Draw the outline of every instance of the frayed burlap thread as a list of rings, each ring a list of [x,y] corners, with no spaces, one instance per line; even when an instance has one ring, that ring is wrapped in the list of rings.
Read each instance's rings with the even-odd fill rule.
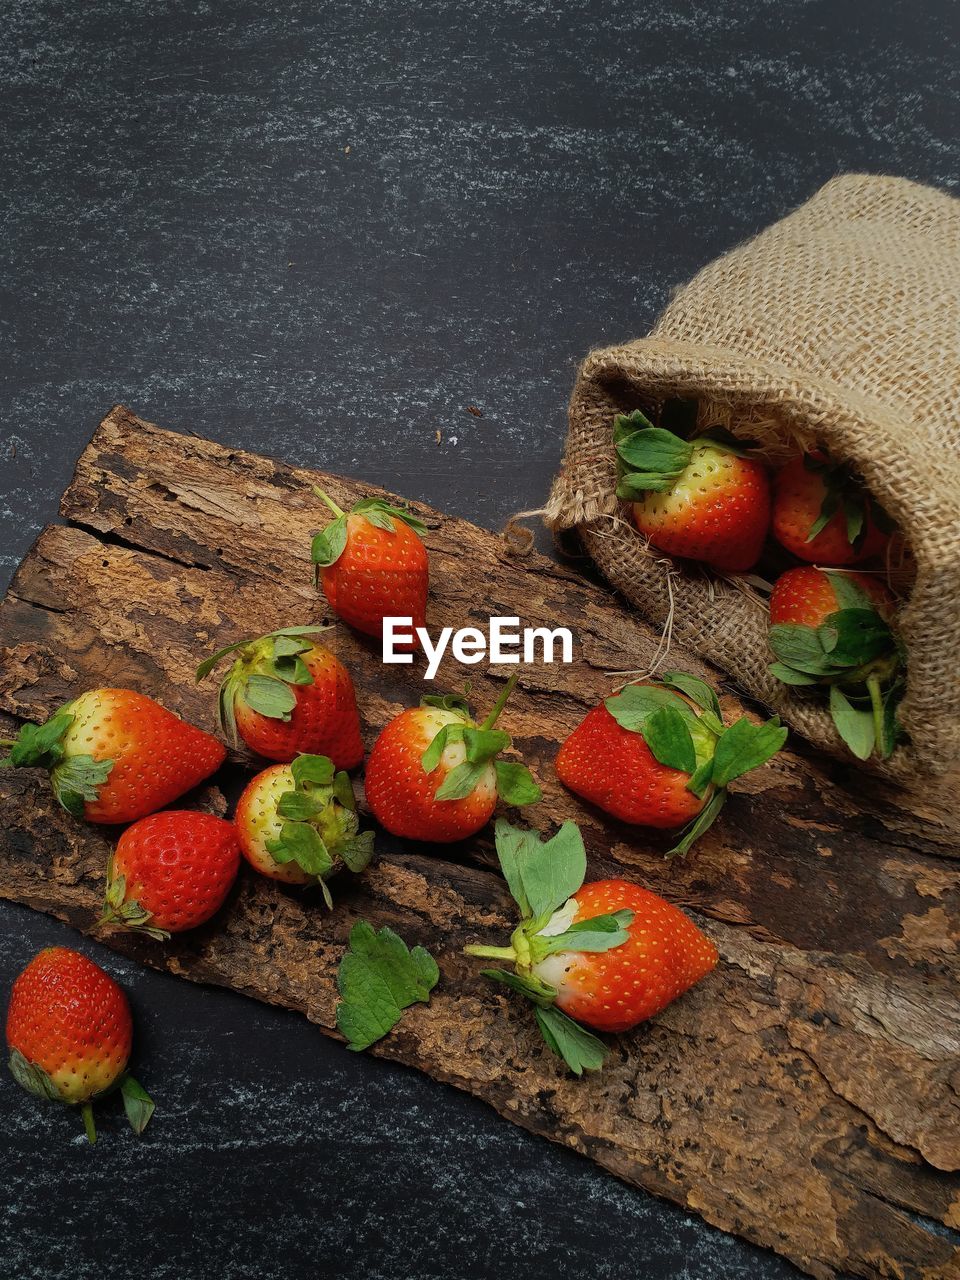
[[[835,458],[852,464],[904,534],[916,570],[900,620],[909,655],[907,688],[900,714],[910,739],[881,771],[905,779],[950,768],[960,760],[960,202],[934,190],[896,178],[855,175],[836,178],[787,218],[711,264],[678,292],[648,337],[592,352],[582,363],[572,397],[563,467],[551,490],[545,518],[555,531],[574,528],[605,577],[650,619],[662,626],[672,605],[674,638],[728,672],[745,691],[777,710],[788,724],[823,749],[846,752],[818,698],[787,688],[770,676],[766,609],[739,582],[713,579],[694,566],[674,575],[670,592],[661,556],[647,547],[615,496],[617,477],[611,431],[614,414],[637,407],[652,409],[669,397],[697,398],[701,427],[721,423],[743,438],[758,440],[772,463],[800,446],[824,445]]]

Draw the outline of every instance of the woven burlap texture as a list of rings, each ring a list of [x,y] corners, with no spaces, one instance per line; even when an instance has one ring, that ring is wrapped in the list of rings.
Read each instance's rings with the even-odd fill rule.
[[[935,190],[897,178],[853,175],[833,179],[794,213],[706,267],[675,296],[648,337],[592,352],[581,365],[572,397],[564,461],[546,507],[546,521],[556,530],[575,528],[600,571],[647,617],[661,626],[672,616],[672,636],[730,674],[743,689],[780,713],[785,722],[823,749],[846,753],[820,700],[788,689],[769,675],[766,603],[741,582],[712,577],[696,566],[673,567],[643,541],[615,495],[617,476],[611,429],[615,413],[639,406],[654,407],[668,397],[697,398],[701,426],[721,421],[742,438],[759,438],[771,459],[817,443],[853,466],[904,533],[916,571],[900,620],[908,652],[908,679],[900,716],[910,736],[882,771],[904,778],[951,767],[960,754],[960,202]]]

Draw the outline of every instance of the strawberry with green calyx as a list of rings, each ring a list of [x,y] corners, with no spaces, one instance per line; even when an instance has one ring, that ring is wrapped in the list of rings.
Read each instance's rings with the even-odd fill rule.
[[[419,707],[404,711],[384,728],[370,753],[365,778],[366,799],[375,817],[392,834],[416,840],[447,843],[464,839],[481,829],[493,814],[499,796],[507,804],[520,807],[538,802],[542,793],[526,766],[497,758],[512,744],[508,734],[494,727],[518,678],[515,673],[508,681],[487,718],[479,725],[471,717],[465,699],[456,695],[426,696]]]
[[[257,755],[287,763],[300,753],[329,755],[338,768],[351,769],[361,762],[363,751],[355,692],[349,672],[329,650],[309,638],[330,628],[315,626],[297,626],[276,631],[254,640],[237,642],[214,653],[197,668],[196,679],[200,682],[227,654],[238,654],[219,689],[218,718],[221,729],[235,747],[239,736]]]
[[[725,802],[729,783],[773,757],[785,743],[787,731],[776,717],[758,726],[743,717],[726,727],[717,696],[705,682],[683,672],[671,672],[655,683],[631,684],[591,711],[562,745],[555,761],[558,778],[572,791],[624,822],[668,830],[690,823],[667,856],[685,853],[714,822]]]
[[[767,638],[776,660],[770,667],[771,673],[785,684],[801,687],[828,686],[830,712],[840,737],[858,759],[865,760],[875,754],[884,760],[891,755],[901,734],[896,712],[904,690],[904,646],[890,622],[895,601],[882,584],[863,574],[804,567],[786,572],[775,584],[770,598],[771,627]]]
[[[11,748],[5,763],[14,767],[46,767],[56,799],[68,813],[92,822],[112,824],[132,822],[167,805],[202,782],[222,764],[227,751],[217,739],[186,722],[145,695],[128,690],[107,688],[88,691],[69,702],[42,725],[25,724],[15,740],[0,740],[0,747]]]
[[[760,556],[770,520],[770,484],[764,465],[749,457],[747,446],[719,428],[688,441],[661,427],[654,427],[640,411],[616,416],[613,431],[619,470],[618,497],[631,503],[634,523],[655,547],[676,556],[701,561],[722,572],[743,572],[753,567]]]
[[[241,851],[255,869],[272,879],[291,884],[319,886],[328,906],[333,906],[326,879],[344,866],[352,872],[360,872],[369,864],[373,851],[374,833],[360,831],[351,779],[344,771],[337,771],[329,757],[302,754],[289,764],[277,764],[259,773],[248,785],[238,801],[234,821]]]
[[[165,810],[136,821],[123,832],[108,866],[106,892],[99,925],[140,931],[158,940],[166,940],[171,934],[194,928],[210,919],[222,906],[238,873],[240,851],[233,823],[209,813],[183,810]]]
[[[536,1021],[546,1043],[576,1075],[601,1068],[608,1050],[581,1023],[600,1031],[625,1031],[658,1013],[713,968],[718,960],[715,947],[683,913],[651,892],[621,879],[584,883],[587,857],[577,825],[567,821],[549,841],[542,841],[536,832],[519,829],[499,820],[496,827],[496,849],[507,884],[520,909],[521,919],[507,946],[468,945],[464,950],[467,955],[509,963],[511,968],[485,969],[484,975],[520,993],[533,1003]]]
[[[347,1040],[349,1049],[356,1051],[364,1049],[387,1034],[401,1018],[403,1010],[418,1002],[427,1003],[439,977],[439,969],[433,957],[421,946],[408,947],[388,926],[376,931],[364,920],[359,920],[351,928],[348,947],[339,966],[337,984],[341,998],[336,1011],[337,1027]]]
[[[348,624],[364,634],[381,637],[384,617],[410,617],[415,637],[417,627],[424,628],[429,574],[428,555],[421,539],[428,528],[410,512],[378,498],[362,498],[346,513],[321,490],[313,489],[334,514],[335,519],[313,538],[312,557],[318,580],[331,607]],[[406,647],[415,648],[421,643],[416,639]]]
[[[848,466],[831,460],[820,451],[797,456],[782,467],[775,480],[771,530],[778,542],[800,559],[825,566],[842,566],[857,563],[884,553],[895,526],[885,511],[867,492]]]
[[[143,1132],[155,1109],[149,1095],[126,1070],[132,1047],[132,1019],[126,994],[98,965],[74,950],[53,946],[38,953],[15,980],[11,993],[6,1025],[10,1070],[18,1084],[34,1096],[79,1107],[89,1143],[96,1142],[92,1103],[119,1088],[129,1122],[137,1135]]]

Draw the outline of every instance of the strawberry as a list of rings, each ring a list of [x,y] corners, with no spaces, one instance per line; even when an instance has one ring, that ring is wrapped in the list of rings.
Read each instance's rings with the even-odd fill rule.
[[[328,755],[339,769],[352,769],[362,760],[363,750],[355,692],[349,672],[329,650],[306,637],[327,628],[307,626],[289,628],[225,647],[200,664],[195,677],[202,680],[223,657],[234,652],[238,655],[219,689],[218,718],[221,728],[236,747],[238,734],[252,751],[266,758],[288,763],[301,753]]]
[[[91,1102],[120,1086],[127,1117],[136,1134],[143,1132],[155,1106],[137,1081],[125,1073],[132,1046],[132,1024],[129,1003],[121,987],[90,959],[68,948],[53,947],[40,951],[15,980],[9,1003],[6,1028],[10,1070],[19,1084],[33,1095],[79,1107],[89,1142],[97,1140]]]
[[[829,708],[839,735],[857,758],[865,760],[875,753],[884,759],[891,755],[901,734],[896,713],[904,688],[904,649],[892,625],[895,601],[883,584],[866,574],[806,567],[790,570],[778,579],[771,594],[769,644],[776,659],[769,671],[785,684],[802,687],[819,686],[829,688]]]
[[[419,707],[404,711],[384,728],[371,751],[365,775],[366,799],[375,817],[392,834],[416,840],[446,843],[462,840],[482,828],[494,813],[498,794],[506,803],[519,806],[535,803],[541,798],[541,791],[524,765],[496,758],[511,745],[510,736],[494,727],[518,677],[510,678],[487,719],[480,726],[474,721],[464,700],[456,695],[424,697]]]
[[[225,748],[217,739],[184,721],[147,696],[129,690],[108,688],[88,691],[64,706],[41,726],[23,725],[16,740],[0,740],[0,745],[11,748],[6,763],[18,767],[46,767],[58,802],[71,814],[98,823],[115,824],[131,822],[168,805],[212,774],[225,759]]]
[[[866,492],[846,465],[832,462],[820,451],[798,456],[783,466],[776,477],[772,513],[772,533],[780,544],[800,559],[821,565],[840,566],[858,563],[885,552],[893,527],[886,513]]]
[[[635,525],[656,548],[680,557],[701,561],[722,572],[737,573],[752,569],[761,554],[770,519],[770,485],[765,467],[747,456],[743,445],[718,429],[688,441],[669,431],[652,425],[640,411],[615,417],[614,437],[621,475],[616,495],[630,503]]]
[[[252,779],[238,801],[234,821],[241,852],[255,869],[272,879],[295,885],[319,885],[328,906],[333,903],[325,878],[345,866],[355,873],[363,870],[371,860],[374,836],[372,832],[360,832],[353,789],[347,773],[337,771],[329,757],[302,754],[289,764],[272,765]]]
[[[426,533],[426,526],[409,512],[376,498],[363,498],[346,514],[319,489],[314,490],[333,512],[335,519],[313,538],[312,557],[325,596],[336,614],[361,633],[382,637],[384,617],[411,617],[413,629],[424,627],[428,584],[428,556],[420,536]],[[406,647],[416,647],[416,640]]]
[[[570,790],[623,821],[647,827],[670,829],[690,824],[668,856],[686,852],[715,819],[726,800],[728,783],[770,759],[782,746],[788,733],[776,718],[758,726],[743,718],[725,727],[716,693],[702,681],[684,673],[672,672],[656,683],[631,684],[591,711],[560,747],[556,760],[557,776]]]
[[[108,868],[105,898],[100,925],[113,925],[144,932],[160,940],[204,923],[221,907],[235,879],[239,865],[239,848],[233,823],[204,812],[171,810],[148,816],[131,825],[120,838]]]
[[[550,841],[543,842],[536,833],[497,822],[496,849],[507,884],[520,909],[521,920],[507,946],[468,945],[464,950],[467,955],[508,962],[512,969],[484,969],[484,974],[532,1000],[537,1022],[547,1044],[578,1075],[602,1066],[607,1049],[580,1024],[608,1032],[623,1032],[657,1014],[715,967],[718,957],[713,943],[678,909],[646,889],[619,878],[584,884],[587,862],[582,838],[576,825],[567,821]]]

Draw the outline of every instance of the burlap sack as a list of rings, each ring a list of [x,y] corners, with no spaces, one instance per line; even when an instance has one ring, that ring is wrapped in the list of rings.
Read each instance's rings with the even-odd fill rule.
[[[722,423],[744,438],[760,439],[772,462],[799,446],[824,445],[835,459],[850,462],[905,535],[916,571],[901,618],[908,653],[908,679],[900,717],[910,737],[883,769],[901,778],[947,769],[960,757],[960,202],[932,189],[895,178],[856,175],[836,178],[790,216],[708,266],[678,292],[648,337],[592,352],[582,364],[573,393],[564,461],[545,513],[554,530],[574,528],[605,577],[656,624],[671,622],[673,638],[726,670],[745,691],[778,711],[789,725],[823,748],[846,753],[820,700],[787,688],[769,675],[765,599],[739,580],[725,580],[695,567],[679,569],[644,543],[615,496],[616,465],[611,433],[614,414],[638,407],[650,410],[669,397],[698,398],[700,426]]]

